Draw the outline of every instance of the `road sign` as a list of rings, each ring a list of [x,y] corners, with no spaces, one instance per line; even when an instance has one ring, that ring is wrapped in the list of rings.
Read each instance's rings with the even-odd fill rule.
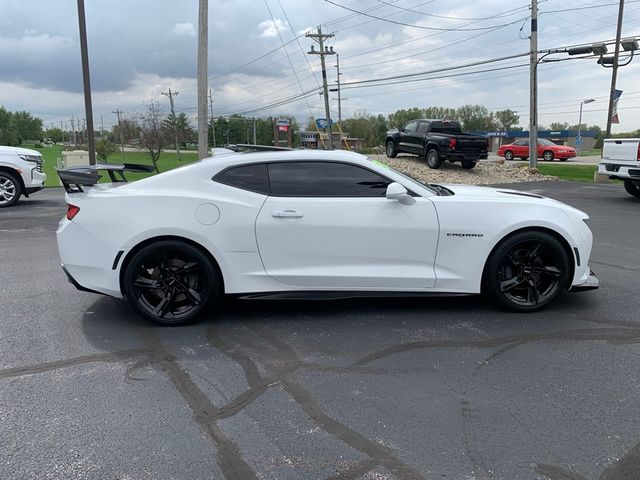
[[[577,137],[575,143],[576,145],[580,145],[582,142],[582,141],[581,137]]]
[[[318,128],[319,129],[323,130],[327,128],[327,122],[326,118],[319,118],[317,119],[316,120],[316,124]],[[333,125],[333,121],[331,119],[331,125]]]

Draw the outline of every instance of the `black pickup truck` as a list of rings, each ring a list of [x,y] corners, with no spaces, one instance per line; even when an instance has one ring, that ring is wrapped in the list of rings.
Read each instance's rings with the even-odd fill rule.
[[[488,138],[482,135],[463,133],[459,122],[443,120],[422,119],[409,122],[406,126],[398,130],[392,129],[387,132],[385,141],[386,155],[391,158],[395,158],[398,153],[410,153],[425,158],[428,166],[433,169],[439,168],[445,160],[452,162],[460,161],[464,169],[472,169],[479,159],[486,159],[488,155]]]

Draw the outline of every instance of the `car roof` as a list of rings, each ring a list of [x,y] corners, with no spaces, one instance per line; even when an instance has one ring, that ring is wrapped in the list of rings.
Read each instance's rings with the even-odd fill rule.
[[[230,166],[262,162],[269,163],[281,161],[341,161],[363,165],[371,161],[364,155],[353,152],[341,150],[325,150],[301,149],[299,150],[289,150],[267,151],[239,153],[234,155],[215,156],[203,159],[203,162],[208,164],[213,163],[217,166],[225,168]]]

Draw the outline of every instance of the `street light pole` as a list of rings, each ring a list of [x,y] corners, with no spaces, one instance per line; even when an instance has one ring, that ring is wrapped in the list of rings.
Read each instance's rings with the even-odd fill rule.
[[[87,134],[89,154],[89,165],[96,165],[96,158],[92,108],[90,78],[88,52],[85,13],[84,0],[77,0],[79,27],[79,32],[81,52],[81,58],[83,77],[83,81]],[[75,129],[74,134],[75,137]]]
[[[592,99],[587,99],[580,102],[579,119],[578,127],[577,144],[576,146],[579,154],[581,148],[582,141],[581,136],[582,111],[583,105],[583,104],[587,103],[586,104],[594,102],[596,100],[591,98]]]
[[[531,25],[530,48],[530,99],[529,158],[529,168],[537,168],[537,160],[538,150],[537,145],[538,141],[537,128],[537,70],[538,58],[537,35],[538,30],[537,19],[537,0],[532,0],[531,5]]]

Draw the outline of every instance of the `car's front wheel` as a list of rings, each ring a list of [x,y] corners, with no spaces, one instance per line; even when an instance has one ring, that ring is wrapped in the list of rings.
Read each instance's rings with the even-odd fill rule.
[[[217,270],[212,264],[210,259],[199,249],[187,243],[173,240],[162,240],[146,246],[136,252],[127,265],[123,278],[123,290],[128,301],[137,312],[154,323],[165,325],[178,325],[192,322],[209,305],[218,297],[221,282]]]
[[[491,255],[486,265],[483,280],[483,292],[501,306],[514,311],[527,312],[539,310],[553,301],[566,289],[570,272],[570,263],[564,248],[557,239],[547,233],[535,231],[525,231],[512,236],[501,242]]]
[[[463,169],[467,169],[468,170],[472,169],[476,166],[477,162],[475,161],[462,161],[462,163],[461,164]]]
[[[624,187],[625,189],[629,194],[640,198],[640,182],[638,182],[630,180],[625,180],[624,183]]]
[[[553,161],[554,157],[553,152],[549,150],[543,152],[543,160],[546,161]]]
[[[386,143],[386,153],[387,157],[391,158],[395,158],[396,157],[398,152],[397,151],[395,144],[392,140],[391,140]]]
[[[15,175],[5,171],[0,171],[0,208],[14,205],[19,199],[22,193],[21,185]]]
[[[509,161],[513,160],[514,156],[513,152],[509,150],[507,150],[506,152],[505,150],[504,156],[505,160]]]

